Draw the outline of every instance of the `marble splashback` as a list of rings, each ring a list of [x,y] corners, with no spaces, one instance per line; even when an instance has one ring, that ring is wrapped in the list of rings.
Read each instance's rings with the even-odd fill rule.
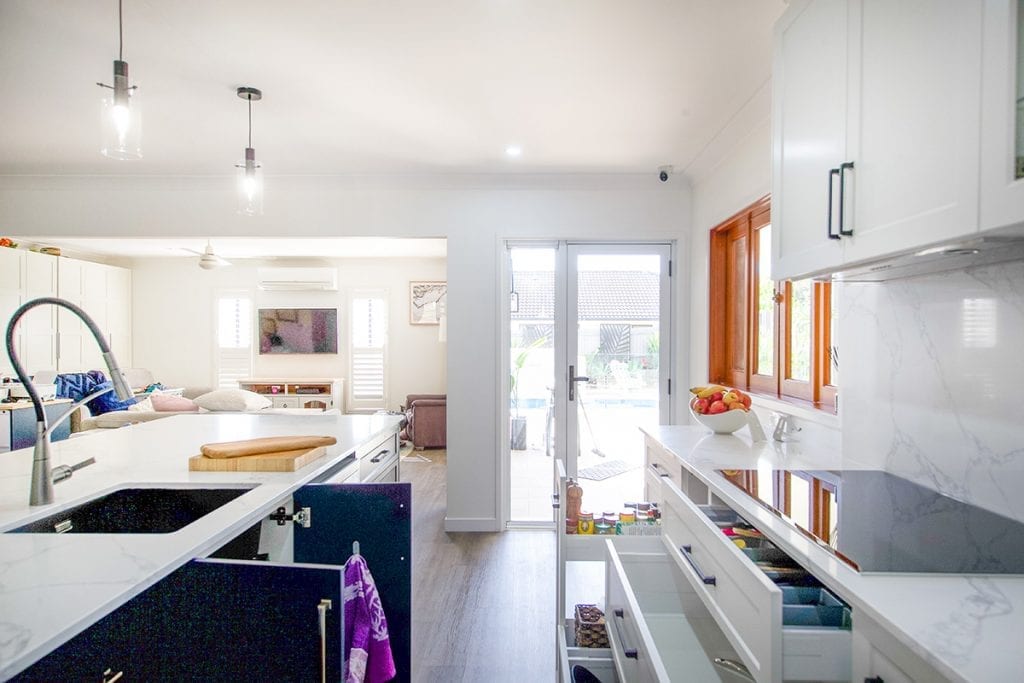
[[[1024,261],[880,283],[839,283],[839,329],[841,369],[840,407],[843,460],[883,468],[951,496],[1024,522]]]

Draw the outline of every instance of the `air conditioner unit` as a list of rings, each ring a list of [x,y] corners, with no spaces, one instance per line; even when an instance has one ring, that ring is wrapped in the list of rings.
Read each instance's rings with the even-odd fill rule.
[[[258,286],[261,290],[272,291],[302,291],[306,290],[337,291],[337,269],[325,267],[274,267],[274,268],[258,268]]]

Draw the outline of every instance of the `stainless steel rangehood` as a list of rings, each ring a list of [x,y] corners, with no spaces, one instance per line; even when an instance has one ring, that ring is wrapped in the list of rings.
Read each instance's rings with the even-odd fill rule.
[[[831,274],[827,279],[844,282],[879,282],[1012,261],[1024,260],[1024,236],[987,236],[945,244],[858,265],[853,265]]]

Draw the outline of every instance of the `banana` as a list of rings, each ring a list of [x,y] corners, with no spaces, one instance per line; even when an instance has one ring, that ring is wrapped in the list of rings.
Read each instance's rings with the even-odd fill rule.
[[[700,398],[708,398],[714,394],[718,392],[724,392],[726,388],[722,386],[718,385],[709,385],[701,390],[697,395]]]
[[[691,393],[696,395],[703,391],[706,387],[706,385],[702,386],[698,386],[692,387],[689,390]]]

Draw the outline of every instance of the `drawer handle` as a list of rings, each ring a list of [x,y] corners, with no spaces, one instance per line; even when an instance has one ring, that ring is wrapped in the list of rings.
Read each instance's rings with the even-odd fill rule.
[[[684,545],[679,547],[684,557],[704,584],[709,585],[716,585],[716,577],[712,575],[705,575],[692,556],[692,545]]]
[[[665,469],[658,463],[651,463],[650,466],[653,469],[654,473],[661,477],[671,477],[670,473],[667,471],[661,471]]]
[[[619,627],[619,623],[620,621],[624,623],[624,610],[621,608],[617,608],[613,610],[613,621],[618,639],[622,642],[623,648],[623,653],[626,658],[638,659],[638,652],[636,648],[632,648],[626,647],[626,643],[623,636],[623,632]]]
[[[734,660],[717,657],[712,662],[719,667],[736,675],[751,681],[755,680],[750,673],[748,668],[742,664]]]
[[[384,456],[390,454],[390,449],[383,449],[373,457],[370,461],[372,463],[377,463],[381,461]]]

